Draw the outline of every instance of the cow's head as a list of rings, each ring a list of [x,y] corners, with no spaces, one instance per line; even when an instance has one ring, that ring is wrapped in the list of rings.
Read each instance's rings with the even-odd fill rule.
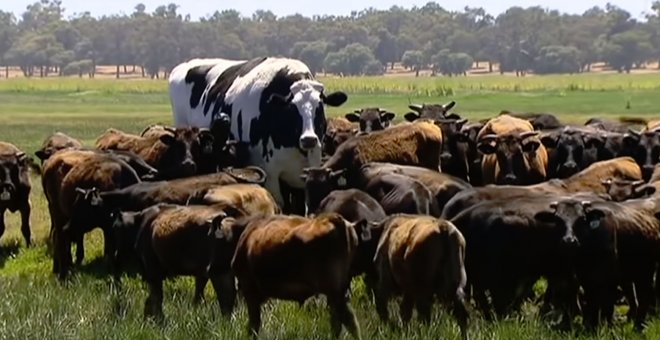
[[[536,220],[546,223],[551,223],[558,227],[561,233],[560,240],[560,244],[564,250],[574,252],[580,247],[581,243],[591,235],[598,232],[602,227],[606,214],[604,210],[592,207],[591,201],[580,201],[573,199],[566,199],[557,202],[553,202],[549,205],[550,211],[541,211],[534,216]]]
[[[334,154],[338,147],[349,139],[357,135],[359,131],[358,129],[344,130],[328,129],[324,135],[323,142],[323,154],[330,156]]]
[[[200,129],[196,127],[186,127],[182,128],[171,129],[169,133],[163,134],[158,137],[161,143],[168,146],[160,160],[160,168],[158,169],[162,176],[167,178],[188,177],[197,174],[199,160],[203,158],[213,158],[213,144],[214,138],[211,132],[207,129]],[[162,171],[164,167],[167,171]]]
[[[388,128],[395,117],[395,113],[389,112],[380,108],[365,108],[361,109],[357,109],[352,113],[345,114],[345,118],[351,122],[355,123],[359,123],[360,128],[360,132],[369,133],[375,131],[379,131]]]
[[[70,149],[74,149],[81,148],[82,144],[80,141],[60,132],[55,132],[44,141],[41,148],[34,153],[40,159],[42,164],[46,160],[55,153],[61,150]]]
[[[304,151],[308,151],[320,147],[321,142],[319,136],[323,135],[325,131],[326,125],[325,113],[323,104],[335,107],[342,105],[347,99],[347,95],[342,92],[336,92],[328,94],[324,94],[324,85],[319,82],[305,79],[295,82],[290,87],[288,93],[284,95],[273,93],[268,100],[269,104],[278,106],[284,109],[295,107],[303,124],[300,125],[301,131],[291,131],[294,133],[299,133],[299,147]],[[292,129],[296,129],[295,124]]]
[[[655,187],[651,185],[646,185],[643,180],[639,180],[633,181],[634,180],[614,179],[610,178],[601,182],[602,184],[613,201],[620,202],[630,199],[634,199],[655,194]]]
[[[537,149],[542,145],[537,137],[539,131],[528,131],[520,133],[512,133],[501,135],[490,134],[481,137],[478,143],[478,148],[484,155],[495,154],[497,158],[497,164],[499,167],[499,172],[496,179],[496,184],[527,184],[530,171],[532,166],[530,160],[536,156]]]
[[[642,170],[643,177],[646,181],[650,178],[653,173],[655,165],[660,161],[660,131],[650,131],[640,132],[630,129],[628,133],[624,135],[624,146],[635,160]]]
[[[4,154],[0,155],[0,202],[5,203],[14,199],[16,194],[17,186],[20,181],[21,172],[23,172],[29,162],[28,156],[24,152],[19,152],[15,154]]]
[[[584,155],[586,148],[585,136],[581,131],[574,129],[566,128],[555,133],[545,135],[541,139],[544,146],[555,149],[554,171],[559,178],[567,178],[577,173],[586,167],[584,163]]]
[[[463,126],[467,123],[467,119],[439,119],[434,122],[442,130],[442,138],[441,167],[444,171],[453,170],[448,172],[452,175],[467,179],[469,165],[467,162],[467,148],[464,143],[466,142],[466,135],[462,133]]]
[[[456,105],[455,101],[452,101],[444,105],[440,104],[412,104],[408,106],[413,112],[406,113],[404,117],[407,121],[412,122],[418,119],[429,119],[434,120],[448,118],[453,118],[460,119],[459,116],[454,114],[448,115],[448,112]]]
[[[301,177],[305,182],[305,191],[308,208],[310,212],[316,211],[319,206],[321,201],[332,191],[338,189],[340,185],[339,180],[346,170],[340,170],[334,171],[329,168],[317,167],[319,168],[304,168]]]

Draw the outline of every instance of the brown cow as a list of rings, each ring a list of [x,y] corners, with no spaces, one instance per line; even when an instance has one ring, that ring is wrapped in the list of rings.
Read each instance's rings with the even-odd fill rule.
[[[455,195],[445,206],[442,214],[442,218],[451,219],[462,211],[484,200],[519,197],[531,197],[540,194],[565,194],[587,192],[599,195],[607,195],[606,188],[602,185],[602,181],[612,178],[628,180],[641,180],[641,170],[631,157],[621,157],[610,160],[595,163],[578,173],[566,179],[555,179],[535,185],[525,186],[488,186],[466,190]]]
[[[484,184],[532,184],[539,183],[545,180],[548,160],[548,156],[545,148],[537,137],[538,133],[528,121],[505,114],[492,119],[483,127],[478,136],[478,148],[484,155],[482,162],[483,180]]]
[[[323,149],[322,151],[324,155],[332,155],[340,145],[344,143],[344,142],[357,134],[359,130],[357,124],[352,123],[344,117],[333,117],[327,119],[327,125],[323,140]]]
[[[359,133],[369,133],[386,129],[386,128],[390,127],[391,121],[395,118],[396,114],[380,108],[361,108],[363,109],[358,109],[351,113],[347,113],[344,118],[353,123],[359,123]]]
[[[119,189],[102,192],[95,191],[93,197],[98,201],[109,211],[116,209],[127,211],[139,211],[156,204],[167,203],[184,205],[196,192],[219,186],[241,183],[263,184],[266,175],[264,171],[256,166],[237,169],[226,169],[221,172],[210,174],[177,179],[169,181],[149,182],[143,182]]]
[[[180,177],[187,177],[196,174],[198,170],[198,162],[203,156],[213,156],[213,138],[209,129],[192,128],[177,128],[174,134],[166,133],[159,136],[143,137],[125,133],[115,129],[109,129],[96,140],[96,148],[103,150],[115,150],[132,151],[158,170],[161,177],[169,179]]]
[[[51,234],[55,245],[54,264],[53,269],[62,280],[66,277],[70,263],[70,240],[77,242],[76,261],[79,265],[84,258],[83,235],[94,227],[99,226],[103,229],[105,238],[105,255],[109,257],[112,248],[108,239],[110,231],[108,221],[103,219],[104,215],[99,213],[100,206],[99,202],[89,197],[89,191],[84,189],[97,188],[101,190],[108,190],[124,187],[141,181],[135,171],[125,162],[110,154],[101,154],[93,151],[71,150],[63,150],[51,156],[45,163],[42,178],[42,183],[49,207],[51,218]]]
[[[453,313],[458,321],[463,339],[467,338],[468,315],[464,292],[466,284],[465,255],[466,242],[463,236],[451,222],[426,216],[410,215],[394,215],[382,222],[383,230],[374,259],[377,275],[376,304],[379,317],[385,321],[389,320],[387,305],[390,297],[395,291],[403,291],[400,313],[402,321],[406,324],[411,318],[414,305],[421,320],[426,323],[430,322],[432,303],[436,294],[443,300],[449,300],[453,305]]]
[[[46,160],[56,152],[63,149],[79,149],[83,147],[82,143],[79,140],[69,136],[61,132],[55,132],[44,140],[41,148],[35,152],[35,155],[41,160],[42,164]]]
[[[183,206],[159,204],[139,212],[114,214],[113,228],[118,237],[118,244],[134,244],[143,268],[142,278],[149,286],[149,295],[145,302],[144,317],[156,317],[160,322],[164,317],[162,308],[163,296],[163,281],[167,278],[177,276],[195,276],[195,287],[194,300],[196,304],[201,301],[207,281],[211,280],[223,313],[230,313],[231,309],[224,309],[226,304],[221,299],[222,294],[232,297],[234,288],[234,280],[230,273],[219,275],[213,272],[206,272],[213,255],[213,238],[209,237],[213,224],[220,224],[228,216],[223,206]]]
[[[248,216],[255,215],[269,215],[278,214],[281,212],[279,207],[270,193],[264,188],[256,184],[231,184],[211,187],[206,189],[193,193],[186,204],[199,204],[212,205],[223,204],[234,207],[242,211]]]
[[[614,179],[610,178],[601,182],[606,187],[607,193],[613,201],[620,202],[645,196],[655,194],[655,187],[646,185],[643,180],[636,180]]]
[[[340,146],[332,157],[325,162],[322,167],[335,171],[346,169],[349,185],[359,172],[361,166],[370,162],[388,162],[405,165],[415,165],[438,171],[440,167],[440,155],[442,147],[442,134],[439,127],[428,121],[422,121],[409,124],[393,126],[389,129],[355,137],[349,140]]]
[[[31,184],[29,176],[29,167],[33,161],[25,153],[12,144],[4,142],[0,142],[0,229],[0,238],[5,230],[5,222],[4,215],[6,210],[13,212],[20,211],[21,217],[21,231],[27,246],[31,246],[30,214],[31,212],[31,203],[29,197],[31,189]]]
[[[325,213],[312,219],[303,217],[278,215],[267,217],[260,216],[236,222],[230,227],[219,228],[214,233],[218,241],[217,250],[230,249],[236,244],[231,267],[237,278],[248,308],[250,330],[255,337],[261,327],[261,305],[271,298],[294,301],[302,303],[314,295],[321,294],[326,296],[331,313],[332,334],[339,337],[342,323],[354,337],[360,339],[359,327],[347,297],[351,280],[351,264],[361,239],[366,241],[371,238],[370,230],[365,223],[354,224],[346,221],[337,213]],[[228,258],[219,258],[215,257],[208,272],[227,271]]]

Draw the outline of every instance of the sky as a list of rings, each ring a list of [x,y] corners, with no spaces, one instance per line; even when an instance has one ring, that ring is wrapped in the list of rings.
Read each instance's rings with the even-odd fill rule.
[[[394,5],[409,8],[413,6],[423,6],[429,0],[332,0],[328,1],[310,0],[241,0],[235,1],[181,0],[62,0],[66,16],[88,11],[95,16],[112,14],[131,13],[135,5],[141,2],[147,6],[147,11],[151,13],[157,6],[172,2],[180,5],[179,12],[183,14],[190,14],[194,21],[217,10],[236,9],[245,16],[249,16],[258,9],[267,9],[279,16],[298,13],[306,16],[327,14],[332,15],[348,15],[352,11],[357,11],[371,7],[379,9],[387,9]],[[509,0],[471,1],[459,0],[445,1],[437,0],[436,2],[446,9],[451,10],[462,10],[465,6],[476,7],[483,7],[491,14],[496,16],[512,6],[519,6],[523,7],[538,6],[551,9],[557,9],[563,12],[580,14],[594,6],[604,7],[607,2],[611,3],[627,10],[636,18],[644,18],[643,13],[649,11],[653,0],[616,0],[602,1],[580,0]],[[18,18],[28,5],[38,0],[0,0],[0,10],[14,12]]]

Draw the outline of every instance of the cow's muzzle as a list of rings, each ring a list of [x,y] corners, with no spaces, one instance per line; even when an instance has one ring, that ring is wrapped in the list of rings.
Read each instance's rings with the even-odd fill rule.
[[[318,138],[314,136],[305,136],[300,138],[300,147],[304,150],[309,150],[314,148],[318,146],[319,142]]]
[[[9,201],[12,199],[15,189],[14,191],[14,186],[10,184],[5,184],[1,186],[0,193],[0,201],[5,202]]]

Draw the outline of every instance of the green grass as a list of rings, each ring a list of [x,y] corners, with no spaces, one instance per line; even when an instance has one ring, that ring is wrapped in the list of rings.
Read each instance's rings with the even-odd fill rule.
[[[241,302],[232,321],[221,319],[210,284],[206,292],[206,303],[198,307],[192,306],[193,280],[185,278],[170,281],[166,284],[164,305],[167,322],[163,327],[142,320],[142,311],[146,290],[137,275],[125,276],[126,287],[120,296],[113,296],[101,261],[102,237],[98,230],[86,236],[86,259],[69,284],[60,285],[51,273],[51,259],[45,244],[50,222],[38,176],[33,178],[31,229],[37,246],[26,250],[20,234],[18,214],[7,214],[7,230],[0,243],[0,338],[107,339],[150,338],[245,338],[246,310]],[[456,112],[473,119],[491,116],[502,110],[555,112],[566,121],[580,123],[593,116],[616,118],[625,115],[653,117],[660,111],[660,75],[579,75],[517,78],[495,76],[462,78],[413,78],[397,77],[324,79],[329,91],[344,90],[349,94],[349,102],[340,108],[331,108],[328,115],[338,115],[364,106],[378,106],[392,110],[401,116],[405,113],[409,102],[426,103],[457,101]],[[113,127],[136,133],[151,122],[171,123],[171,117],[166,82],[149,80],[66,79],[19,79],[0,82],[0,140],[12,142],[32,155],[48,134],[59,130],[81,139],[89,146],[106,128]],[[534,304],[528,303],[521,314],[497,323],[488,323],[477,317],[469,330],[474,339],[528,339],[601,338],[632,339],[637,338],[630,324],[621,322],[590,337],[581,333],[564,334],[552,331],[537,318]],[[302,338],[325,339],[330,337],[328,315],[321,301],[312,300],[302,307],[293,303],[271,302],[263,310],[263,338]],[[432,326],[422,326],[415,321],[407,330],[392,331],[378,322],[373,305],[366,297],[360,281],[356,279],[353,302],[365,339],[432,338],[456,338],[459,332],[453,320],[437,307]],[[645,333],[648,338],[660,337],[660,322],[654,319]],[[631,108],[625,109],[629,100]]]

